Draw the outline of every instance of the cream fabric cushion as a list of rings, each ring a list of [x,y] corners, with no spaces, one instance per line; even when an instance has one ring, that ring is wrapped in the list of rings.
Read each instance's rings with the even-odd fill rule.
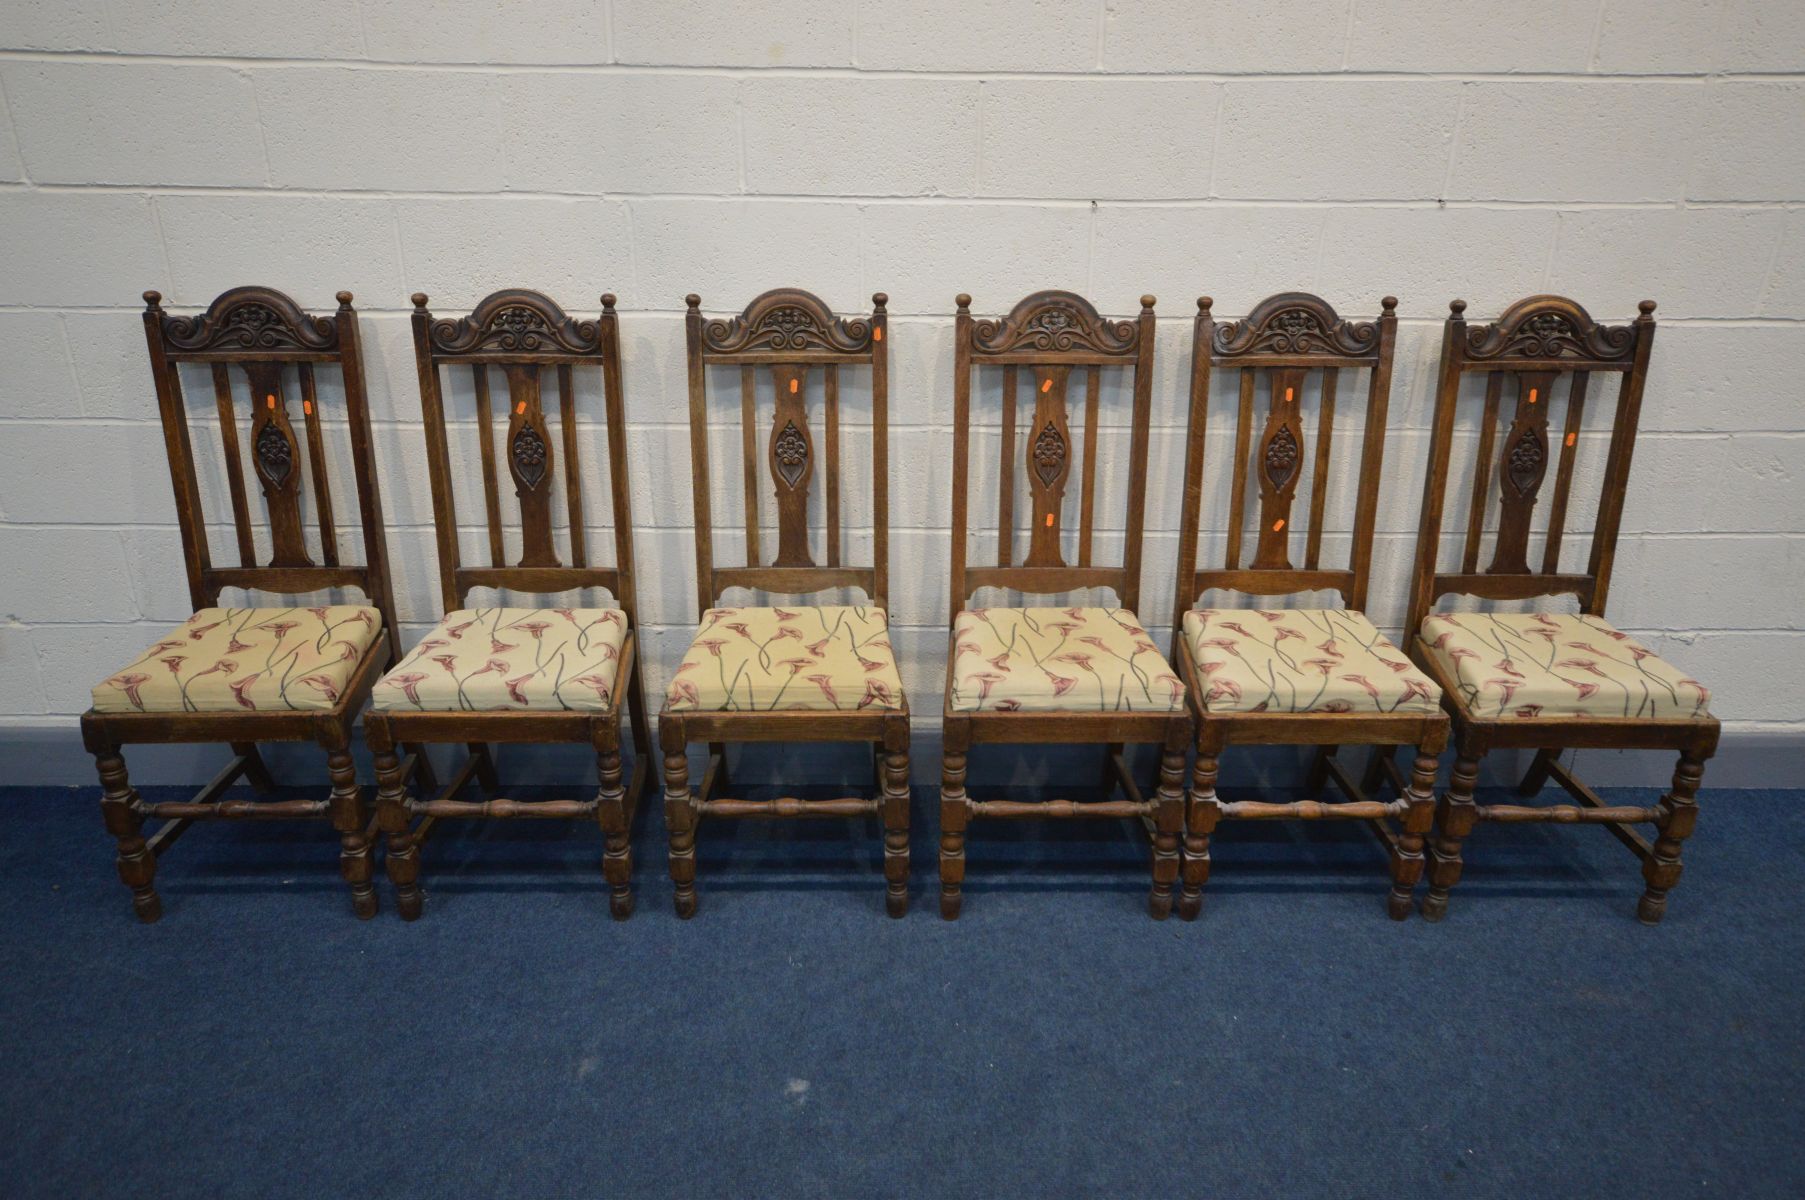
[[[667,688],[665,711],[900,710],[905,702],[883,608],[867,606],[714,608],[706,611],[701,628]]]
[[[561,710],[604,711],[613,707],[621,648],[626,634],[625,614],[615,609],[546,609],[495,607],[450,612],[372,691],[372,707],[385,710],[442,711]]]
[[[962,611],[955,620],[951,704],[955,711],[1170,711],[1184,707],[1184,688],[1131,610],[1116,608],[990,608]]]
[[[325,607],[205,608],[92,690],[93,708],[101,712],[191,712],[257,710],[327,710],[336,706],[352,674],[381,629],[381,613],[369,606],[329,606]]]
[[[1427,651],[1456,685],[1458,702],[1472,715],[1492,719],[1574,716],[1658,719],[1692,719],[1708,717],[1709,689],[1596,616],[1499,613],[1448,613],[1427,616],[1420,632]]]
[[[1206,712],[1435,712],[1439,707],[1440,689],[1357,610],[1229,610],[1203,609],[1185,613],[1182,632],[1203,686],[1202,704]]]

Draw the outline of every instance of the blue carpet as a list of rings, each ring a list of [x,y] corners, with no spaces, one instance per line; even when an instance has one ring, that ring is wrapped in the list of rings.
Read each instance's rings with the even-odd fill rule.
[[[914,911],[902,922],[883,918],[879,841],[861,822],[704,825],[698,920],[676,921],[652,805],[637,829],[635,919],[609,921],[594,828],[556,823],[466,824],[427,847],[425,920],[401,924],[384,881],[379,919],[359,924],[336,877],[336,843],[324,826],[217,824],[192,829],[162,865],[163,923],[140,928],[113,869],[93,790],[1,789],[0,889],[8,916],[0,942],[0,1196],[697,1196],[1799,1196],[1805,1189],[1799,1076],[1805,1063],[1805,793],[1710,791],[1664,926],[1637,924],[1638,864],[1601,829],[1482,827],[1445,923],[1387,921],[1384,854],[1359,826],[1248,823],[1225,828],[1200,922],[1145,918],[1145,845],[1127,826],[979,826],[971,841],[965,918],[949,925],[936,916],[931,795],[917,794]]]

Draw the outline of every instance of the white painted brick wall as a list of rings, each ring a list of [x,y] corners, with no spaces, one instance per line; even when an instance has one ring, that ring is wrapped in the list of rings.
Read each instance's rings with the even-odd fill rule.
[[[942,679],[947,597],[952,296],[969,290],[980,313],[1002,312],[1029,289],[1068,286],[1125,315],[1146,290],[1161,297],[1143,616],[1162,636],[1169,625],[1189,320],[1201,292],[1227,317],[1279,289],[1314,289],[1351,314],[1370,315],[1386,292],[1403,299],[1393,441],[1375,555],[1374,618],[1395,632],[1402,620],[1441,315],[1457,295],[1482,319],[1526,292],[1561,290],[1613,321],[1652,295],[1662,321],[1613,594],[1612,615],[1714,687],[1731,731],[1795,738],[1805,732],[1805,400],[1805,7],[1794,0],[1547,0],[1484,9],[1434,0],[1051,0],[737,4],[700,0],[388,3],[383,0],[300,0],[276,12],[247,0],[4,0],[0,14],[0,399],[0,727],[70,730],[92,684],[188,611],[138,312],[146,287],[185,310],[245,281],[273,284],[319,310],[348,286],[361,308],[404,635],[414,640],[436,617],[437,585],[406,296],[422,289],[448,314],[505,285],[537,286],[582,313],[606,290],[621,297],[648,682],[659,691],[695,620],[681,307],[687,291],[728,312],[769,286],[804,285],[849,311],[888,291],[893,315],[893,615],[909,693],[930,725]],[[847,414],[849,551],[870,547],[860,405]],[[733,554],[742,504],[726,425],[717,429],[716,543]],[[1106,391],[1104,484],[1120,486],[1128,467],[1118,391]],[[1353,497],[1340,480],[1331,493],[1328,549],[1344,547]],[[1219,554],[1227,503],[1214,469],[1203,543]],[[992,464],[975,479],[973,522],[995,513]],[[1098,515],[1105,547],[1120,544],[1114,501]],[[1594,512],[1596,496],[1575,494],[1571,528]],[[598,441],[589,486],[605,485]]]

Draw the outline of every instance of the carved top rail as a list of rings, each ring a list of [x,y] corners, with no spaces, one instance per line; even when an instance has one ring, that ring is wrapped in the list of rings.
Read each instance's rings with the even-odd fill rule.
[[[1453,593],[1514,600],[1561,594],[1575,595],[1586,613],[1603,615],[1655,328],[1653,301],[1641,301],[1635,321],[1615,326],[1598,323],[1575,300],[1539,294],[1514,303],[1494,322],[1468,327],[1464,301],[1453,300],[1444,329],[1441,366],[1411,597],[1410,627],[1417,627],[1440,597]],[[1620,375],[1589,559],[1584,571],[1561,571],[1561,545],[1591,376],[1604,371]],[[1464,375],[1483,372],[1486,382],[1461,567],[1451,573],[1437,569],[1456,418]],[[1530,563],[1529,545],[1535,513],[1549,469],[1558,455],[1538,569]],[[1564,402],[1564,427],[1551,434],[1551,409]],[[1482,545],[1489,531],[1493,547],[1489,564],[1481,571]]]
[[[199,315],[166,313],[158,291],[145,291],[143,321],[171,472],[191,599],[197,609],[215,604],[223,588],[235,587],[295,595],[343,587],[359,588],[393,628],[393,605],[355,312],[350,291],[337,292],[338,309],[331,314],[311,315],[278,289],[248,285],[223,292]],[[209,364],[238,558],[236,567],[215,567],[209,547],[180,365]],[[341,370],[364,553],[363,564],[341,562],[316,367],[336,364]],[[241,423],[267,512],[270,552],[267,564],[258,562],[240,438]],[[318,551],[307,544],[303,483],[309,483]],[[242,373],[251,408],[247,419],[233,390],[232,369]],[[299,391],[301,421],[294,422],[290,396]]]
[[[693,490],[700,611],[715,605],[725,588],[738,587],[805,596],[829,588],[860,587],[880,607],[887,594],[888,499],[886,295],[875,293],[873,315],[841,318],[810,291],[781,287],[756,296],[736,317],[703,318],[698,294],[686,296]],[[713,551],[712,495],[709,483],[707,367],[737,365],[740,373],[740,439],[746,546],[745,566],[717,566]],[[840,430],[841,368],[870,364],[871,393],[874,566],[847,566],[842,557]],[[768,563],[761,552],[760,479],[767,479],[777,506],[778,547]],[[824,561],[817,562],[810,534],[810,493],[818,474],[824,480]],[[760,367],[767,369],[773,396],[770,423],[760,455],[757,380]],[[822,423],[819,440],[811,416],[811,399],[818,378]]]
[[[1142,296],[1138,319],[1118,320],[1104,317],[1088,299],[1066,290],[1043,290],[1023,298],[1005,317],[973,318],[968,294],[957,296],[955,347],[952,592],[952,613],[960,612],[979,588],[1000,587],[1042,596],[1093,587],[1113,588],[1125,608],[1137,605],[1147,471],[1130,470],[1126,487],[1123,560],[1120,566],[1093,565],[1097,476],[1101,370],[1119,367],[1132,373],[1131,462],[1144,465],[1148,455],[1152,356],[1154,348],[1154,296]],[[1003,368],[997,564],[968,568],[968,484],[972,418],[971,377],[978,366]],[[1031,377],[1033,405],[1022,464],[1030,500],[1029,549],[1019,564],[1014,561],[1017,383],[1021,373]],[[1064,542],[1066,490],[1075,457],[1067,395],[1075,369],[1084,379],[1083,446],[1076,562],[1068,564]]]
[[[1181,613],[1212,587],[1266,597],[1325,589],[1338,591],[1349,608],[1362,608],[1366,601],[1379,488],[1382,483],[1387,407],[1396,340],[1396,297],[1385,296],[1377,321],[1343,320],[1326,300],[1308,293],[1290,292],[1267,297],[1244,319],[1217,324],[1209,297],[1200,298],[1195,326],[1184,500],[1180,531],[1177,612]],[[1346,568],[1324,568],[1321,560],[1340,374],[1343,369],[1370,369],[1350,556]],[[1225,560],[1220,569],[1198,569],[1205,440],[1212,366],[1238,369],[1240,387],[1232,465]],[[1250,564],[1241,562],[1250,475],[1259,495],[1257,546]],[[1294,503],[1313,456],[1307,522],[1294,518]],[[1315,427],[1306,431],[1306,395],[1311,377],[1318,378]],[[1301,526],[1307,528],[1302,565],[1293,564],[1293,539]],[[1257,415],[1254,403],[1263,382],[1267,395],[1266,413]]]
[[[475,587],[502,588],[544,595],[591,587],[609,589],[632,621],[634,617],[632,530],[617,319],[614,294],[603,294],[601,315],[593,320],[571,317],[556,301],[533,289],[509,288],[487,295],[467,316],[434,318],[425,293],[414,294],[413,327],[425,422],[443,600],[448,611],[462,606],[469,591]],[[489,566],[462,565],[441,368],[470,370],[478,434]],[[575,373],[578,368],[600,371],[607,438],[615,567],[588,565]],[[496,425],[501,425],[500,455],[519,501],[521,552],[516,563],[507,562],[496,439]],[[554,502],[561,475],[565,503],[568,562],[555,543]],[[505,420],[497,422],[491,388],[495,370],[500,370],[506,389]],[[558,436],[554,437],[545,396],[548,371],[557,395]]]

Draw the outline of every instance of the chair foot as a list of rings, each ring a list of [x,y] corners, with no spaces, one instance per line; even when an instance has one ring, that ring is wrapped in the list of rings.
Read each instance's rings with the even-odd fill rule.
[[[1660,924],[1665,914],[1666,904],[1666,894],[1655,894],[1651,891],[1645,891],[1638,903],[1638,919],[1645,925],[1652,926]]]
[[[404,921],[416,921],[421,917],[423,910],[423,894],[418,886],[397,889],[396,898],[397,912]]]
[[[950,889],[943,886],[940,901],[940,911],[942,919],[949,921],[957,920],[961,914],[962,908],[962,893],[957,889]]]
[[[352,899],[354,913],[359,920],[372,920],[378,914],[378,902],[375,890],[373,886],[366,885],[363,891],[353,890]]]
[[[893,919],[899,919],[907,915],[910,903],[907,888],[900,892],[890,891],[886,893],[886,907],[887,915]]]
[[[1441,921],[1446,915],[1449,899],[1448,889],[1432,887],[1421,902],[1421,914],[1423,919],[1432,923]]]
[[[692,888],[687,894],[681,891],[676,894],[674,900],[675,912],[679,918],[687,920],[692,918],[696,915],[698,908],[698,897]]]
[[[1176,910],[1181,918],[1187,921],[1193,921],[1197,919],[1201,912],[1203,898],[1201,890],[1193,891],[1182,891],[1176,906]]]
[[[1394,921],[1404,921],[1408,919],[1413,909],[1412,895],[1408,892],[1401,894],[1395,891],[1388,895],[1387,906],[1388,916]]]
[[[630,890],[623,889],[610,893],[610,913],[612,918],[617,921],[624,921],[630,918],[635,910],[635,900]]]
[[[139,921],[145,924],[155,924],[163,915],[160,896],[154,890],[146,889],[141,892],[135,892],[133,898],[133,910]]]

